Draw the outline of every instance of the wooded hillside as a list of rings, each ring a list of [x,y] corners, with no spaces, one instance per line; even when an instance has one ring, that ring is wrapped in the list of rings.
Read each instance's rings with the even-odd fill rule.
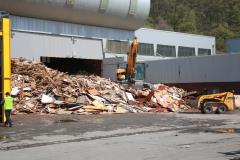
[[[159,29],[190,33],[200,34],[212,36],[215,36],[217,41],[217,50],[222,52],[226,51],[225,40],[229,38],[240,37],[240,0],[152,0],[152,5],[151,10],[150,17],[146,25],[148,27]]]

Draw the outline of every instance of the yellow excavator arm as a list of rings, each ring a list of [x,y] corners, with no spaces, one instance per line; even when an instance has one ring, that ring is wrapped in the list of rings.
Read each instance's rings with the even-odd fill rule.
[[[120,68],[116,69],[117,79],[118,80],[120,81],[125,80],[127,79],[129,83],[134,83],[135,74],[136,58],[138,52],[139,46],[137,37],[135,37],[130,47],[129,48],[127,55],[128,55],[127,60],[127,66],[126,70],[125,68]]]
[[[127,71],[127,75],[132,78],[134,78],[135,74],[136,58],[138,51],[138,41],[137,37],[135,37],[133,42],[132,43],[130,49],[129,47],[128,56],[128,60]]]

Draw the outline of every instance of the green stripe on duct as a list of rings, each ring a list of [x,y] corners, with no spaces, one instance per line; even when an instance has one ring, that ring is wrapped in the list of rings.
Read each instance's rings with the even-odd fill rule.
[[[66,5],[69,6],[74,6],[75,2],[75,0],[66,0]]]
[[[106,11],[108,7],[109,1],[110,0],[101,0],[100,7],[100,11]]]
[[[133,16],[136,15],[137,10],[138,0],[130,0],[130,5],[129,14]]]

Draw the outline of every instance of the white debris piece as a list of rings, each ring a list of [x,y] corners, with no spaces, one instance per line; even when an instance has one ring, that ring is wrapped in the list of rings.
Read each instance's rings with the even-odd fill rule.
[[[19,87],[14,87],[13,89],[12,87],[11,95],[13,96],[17,96],[19,93],[20,92]]]
[[[235,106],[238,108],[240,108],[240,95],[235,95]]]
[[[43,94],[41,100],[42,103],[45,104],[53,103],[57,100],[53,97],[48,95]]]
[[[132,94],[128,92],[126,92],[127,99],[130,101],[135,101],[135,100]]]
[[[23,91],[29,91],[33,90],[29,87],[25,87],[24,89],[23,87]]]

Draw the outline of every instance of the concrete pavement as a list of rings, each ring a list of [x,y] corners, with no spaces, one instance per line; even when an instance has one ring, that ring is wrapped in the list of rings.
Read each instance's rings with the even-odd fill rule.
[[[182,114],[169,113],[165,114],[135,114],[113,115],[80,116],[70,115],[50,116],[28,115],[14,116],[15,124],[14,128],[6,128],[0,127],[0,151],[1,159],[8,160],[17,158],[19,160],[41,159],[51,160],[55,159],[62,160],[68,159],[73,160],[77,159],[102,160],[111,160],[134,159],[138,160],[165,159],[175,160],[179,159],[190,160],[206,159],[213,160],[236,160],[240,159],[240,114],[213,115],[191,114]],[[225,131],[230,133],[222,133],[216,132],[222,128],[232,128]]]

